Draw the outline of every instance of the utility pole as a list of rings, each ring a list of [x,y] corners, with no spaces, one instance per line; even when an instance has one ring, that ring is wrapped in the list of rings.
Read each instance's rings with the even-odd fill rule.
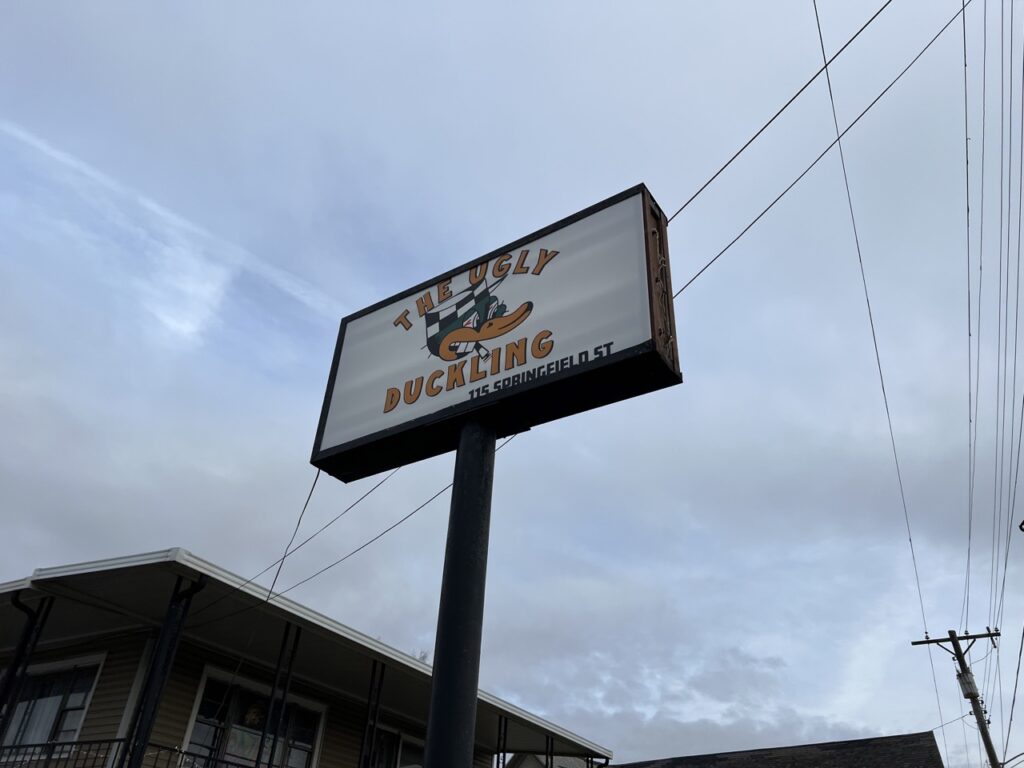
[[[995,648],[995,638],[1000,636],[999,629],[979,634],[966,633],[958,636],[955,630],[949,630],[948,638],[926,639],[912,642],[911,645],[922,645],[937,644],[956,658],[958,666],[957,678],[965,699],[969,700],[992,768],[1002,768],[1002,764],[997,754],[988,729],[988,724],[974,677],[966,659],[966,652],[969,652],[975,641],[979,639],[990,639]],[[961,645],[961,640],[970,641],[965,651]],[[952,647],[952,651],[942,644],[948,642]]]

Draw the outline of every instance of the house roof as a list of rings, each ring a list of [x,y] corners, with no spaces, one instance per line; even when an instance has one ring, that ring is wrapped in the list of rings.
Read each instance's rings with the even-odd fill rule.
[[[617,764],[617,768],[944,768],[933,731],[918,733],[796,746],[676,757],[623,764]]]
[[[16,645],[23,621],[10,601],[16,592],[27,605],[48,595],[57,596],[39,648],[51,641],[89,634],[93,635],[161,625],[176,578],[206,578],[206,585],[195,598],[184,631],[184,638],[273,667],[285,622],[303,627],[302,645],[295,661],[295,676],[364,699],[373,661],[385,662],[388,670],[382,696],[382,707],[401,716],[423,720],[429,705],[431,666],[318,612],[282,596],[270,596],[268,590],[183,549],[175,548],[148,553],[35,570],[29,578],[0,584],[0,652]],[[611,758],[611,751],[480,689],[477,728],[478,745],[494,751],[500,716],[508,720],[507,747],[510,752],[544,752],[546,737],[553,737],[558,754]]]

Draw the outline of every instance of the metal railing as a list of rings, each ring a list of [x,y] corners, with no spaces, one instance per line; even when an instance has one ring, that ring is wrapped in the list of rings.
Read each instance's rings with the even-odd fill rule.
[[[40,744],[13,745],[0,747],[0,768],[106,768],[116,764],[125,746],[123,739],[69,742],[52,742]]]
[[[151,742],[147,747],[142,763],[142,768],[254,768],[251,764],[241,763],[181,750],[171,747],[156,744]]]
[[[99,740],[4,746],[0,748],[0,768],[121,768],[127,747],[125,739]],[[253,768],[249,765],[184,751],[176,748],[150,743],[146,749],[141,762],[142,768]]]

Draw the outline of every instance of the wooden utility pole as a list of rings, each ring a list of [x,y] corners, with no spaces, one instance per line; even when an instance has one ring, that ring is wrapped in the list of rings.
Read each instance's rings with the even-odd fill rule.
[[[997,754],[988,729],[988,724],[974,677],[966,659],[966,654],[977,639],[990,639],[995,647],[995,638],[1001,636],[998,630],[977,634],[968,634],[958,635],[955,630],[949,630],[947,638],[928,639],[912,642],[911,645],[921,645],[936,644],[954,656],[958,664],[957,678],[965,699],[969,700],[992,768],[1002,768],[1002,764]],[[961,640],[970,640],[965,652],[961,645]],[[949,642],[952,650],[941,644]]]

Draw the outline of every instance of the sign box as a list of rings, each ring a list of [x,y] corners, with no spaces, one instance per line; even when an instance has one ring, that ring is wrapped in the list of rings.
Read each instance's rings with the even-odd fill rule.
[[[407,291],[342,319],[311,460],[315,466],[346,482],[456,449],[461,425],[469,418],[486,418],[502,437],[558,418],[680,383],[665,216],[645,186],[641,184]]]

